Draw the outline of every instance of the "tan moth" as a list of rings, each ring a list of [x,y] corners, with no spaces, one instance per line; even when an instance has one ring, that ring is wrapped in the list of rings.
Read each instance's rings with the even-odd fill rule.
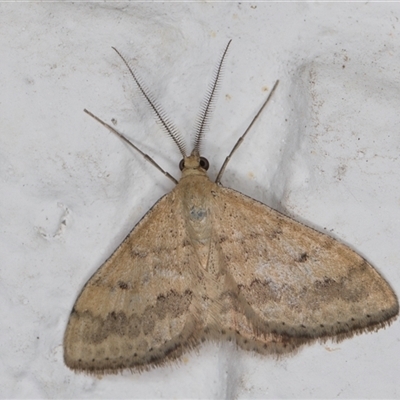
[[[376,330],[387,325],[397,316],[399,309],[397,297],[386,281],[366,260],[348,247],[327,235],[306,226],[253,199],[220,184],[222,174],[230,158],[268,101],[278,82],[248,128],[224,162],[214,183],[207,177],[208,161],[199,155],[200,145],[207,127],[229,42],[220,60],[200,114],[192,152],[188,156],[181,136],[135,73],[117,50],[141,92],[168,134],[175,142],[183,158],[180,164],[182,175],[179,182],[113,128],[85,110],[89,114],[129,143],[149,161],[176,183],[175,188],[152,207],[110,257],[87,282],[77,299],[71,313],[64,337],[64,359],[67,366],[74,370],[97,374],[118,372],[124,369],[140,371],[172,361],[206,340],[232,340],[241,348],[263,354],[280,355],[292,352],[305,344],[332,339],[338,341],[366,331]]]

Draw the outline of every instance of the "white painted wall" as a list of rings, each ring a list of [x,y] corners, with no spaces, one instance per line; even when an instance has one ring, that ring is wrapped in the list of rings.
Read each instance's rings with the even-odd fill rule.
[[[342,342],[308,347],[293,357],[276,360],[237,350],[229,344],[206,344],[196,353],[187,354],[180,363],[139,375],[130,373],[98,379],[69,371],[62,360],[62,340],[69,312],[82,286],[157,199],[172,188],[173,184],[82,111],[85,107],[108,121],[116,118],[118,127],[178,178],[179,153],[153,120],[133,86],[122,63],[110,46],[115,46],[127,56],[188,140],[212,72],[228,39],[234,39],[227,59],[221,91],[203,152],[212,165],[209,173],[214,178],[223,160],[266,96],[265,88],[271,88],[276,79],[282,80],[273,100],[227,168],[223,183],[343,240],[373,263],[400,294],[400,84],[399,3],[117,3],[75,3],[0,3],[0,237],[0,334],[0,396],[18,398],[334,398],[392,398],[400,396],[400,327],[397,321],[388,329]]]

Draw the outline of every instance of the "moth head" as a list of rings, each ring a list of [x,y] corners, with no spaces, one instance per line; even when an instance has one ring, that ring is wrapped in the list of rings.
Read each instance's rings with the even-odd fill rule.
[[[185,169],[201,169],[205,171],[209,170],[209,163],[207,159],[198,155],[193,155],[193,154],[189,156],[184,158],[180,160],[179,167],[182,172]]]

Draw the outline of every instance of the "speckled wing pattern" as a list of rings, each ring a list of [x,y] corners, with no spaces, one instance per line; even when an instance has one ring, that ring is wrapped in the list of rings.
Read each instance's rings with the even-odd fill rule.
[[[225,324],[230,331],[236,332],[237,342],[241,347],[264,353],[281,354],[289,352],[302,344],[329,338],[340,340],[358,333],[386,326],[399,312],[397,297],[387,283],[372,266],[352,249],[329,236],[304,225],[232,189],[222,188],[218,193],[217,209],[214,215],[215,236],[214,241],[219,244],[222,253],[229,264],[228,270],[238,287],[236,311]]]
[[[305,343],[332,338],[340,340],[361,332],[381,328],[398,314],[398,301],[391,288],[372,266],[351,249],[332,238],[306,226],[236,191],[219,186],[204,176],[178,183],[173,191],[159,200],[137,225],[113,254],[85,285],[72,310],[64,340],[64,360],[70,368],[91,373],[114,373],[124,369],[145,370],[172,360],[206,340],[232,340],[244,349],[266,354],[278,355],[292,352]]]
[[[193,295],[192,290],[193,286],[191,270],[187,266],[192,258],[190,246],[183,246],[185,232],[183,219],[177,207],[174,190],[157,202],[136,226],[112,255],[85,285],[72,310],[64,339],[64,358],[67,365],[72,369],[95,373],[115,372],[124,368],[145,368],[149,365],[162,363],[181,354],[185,342],[188,347],[192,342],[192,336],[195,328],[194,313],[189,311]]]

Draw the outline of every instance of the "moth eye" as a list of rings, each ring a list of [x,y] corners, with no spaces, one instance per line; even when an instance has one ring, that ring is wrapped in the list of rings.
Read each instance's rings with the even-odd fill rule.
[[[179,169],[182,171],[184,167],[184,159],[181,159],[180,163],[179,164]]]
[[[203,157],[200,157],[200,167],[205,170],[207,171],[209,168],[209,163],[207,159]]]

